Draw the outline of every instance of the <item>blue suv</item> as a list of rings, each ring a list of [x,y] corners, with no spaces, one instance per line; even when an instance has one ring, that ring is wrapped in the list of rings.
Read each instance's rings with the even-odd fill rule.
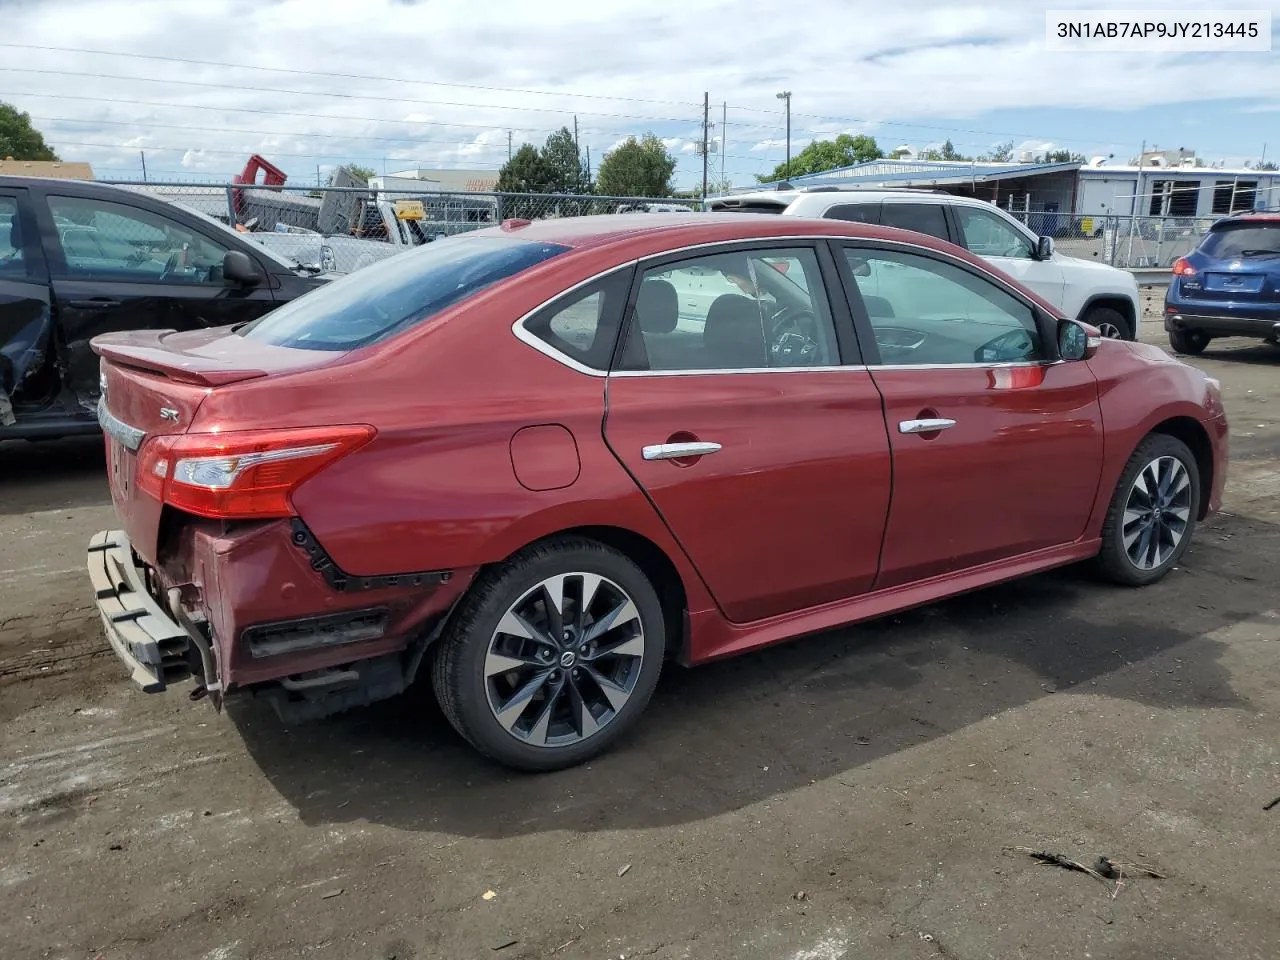
[[[1230,336],[1259,338],[1275,344],[1280,338],[1280,214],[1251,213],[1225,218],[1214,223],[1194,251],[1174,262],[1171,282],[1166,293],[1164,324],[1174,351],[1184,354],[1200,354],[1214,337]]]

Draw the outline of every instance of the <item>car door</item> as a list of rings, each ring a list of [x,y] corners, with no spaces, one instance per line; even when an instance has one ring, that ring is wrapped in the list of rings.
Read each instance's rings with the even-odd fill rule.
[[[868,373],[859,366],[845,302],[831,299],[829,283],[838,283],[826,245],[793,242],[723,247],[678,255],[640,269],[622,347],[607,381],[606,442],[658,511],[699,572],[723,613],[734,622],[752,621],[848,597],[868,590],[874,581],[890,493],[888,445],[879,395]],[[692,309],[682,303],[683,276],[716,277],[727,291]]]
[[[876,587],[892,587],[1075,541],[1084,533],[1101,476],[1103,440],[1097,384],[1087,364],[1058,362],[1051,322],[1004,285],[965,263],[928,251],[848,241],[837,246],[855,323],[874,383],[882,395],[893,456],[893,496]]]
[[[0,188],[0,428],[12,426],[24,406],[39,406],[51,399],[57,387],[53,364],[55,359],[49,291],[44,267],[27,203],[26,190]]]
[[[1038,260],[1035,255],[1035,242],[1024,232],[997,212],[957,203],[953,208],[959,235],[959,243],[975,255],[985,259],[998,269],[1008,274],[1056,306],[1061,307],[1064,301],[1065,275],[1062,265],[1054,259]]]
[[[99,333],[133,329],[193,329],[219,326],[253,319],[275,305],[268,283],[247,287],[223,279],[221,266],[228,247],[191,225],[182,216],[162,214],[145,205],[95,196],[76,196],[49,188],[36,212],[47,219],[43,233],[51,275],[54,309],[67,347],[69,386],[83,399],[97,397],[98,363],[88,344]]]

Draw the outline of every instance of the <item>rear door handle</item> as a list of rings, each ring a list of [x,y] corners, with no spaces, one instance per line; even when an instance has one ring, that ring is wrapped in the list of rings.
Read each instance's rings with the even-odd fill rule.
[[[644,460],[648,461],[678,459],[703,456],[717,452],[722,448],[719,443],[711,442],[678,442],[647,445],[642,448],[642,455]]]
[[[67,305],[71,307],[85,309],[99,309],[121,305],[119,299],[102,297],[104,298],[78,299],[74,299],[67,301]]]
[[[956,420],[947,418],[933,418],[929,419],[922,419],[904,420],[899,423],[899,432],[903,434],[919,434],[936,432],[947,429],[956,425]]]

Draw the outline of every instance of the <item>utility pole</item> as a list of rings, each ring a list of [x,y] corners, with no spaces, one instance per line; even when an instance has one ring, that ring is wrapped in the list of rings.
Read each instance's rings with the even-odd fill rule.
[[[1131,208],[1130,225],[1128,244],[1127,260],[1132,266],[1132,252],[1134,235],[1136,226],[1137,212],[1139,208],[1139,201],[1142,194],[1145,153],[1145,140],[1141,144],[1136,184],[1133,204]]]
[[[590,184],[592,176],[592,171],[589,145],[585,148],[586,156],[586,175],[587,183]]]
[[[142,167],[142,176],[143,182],[147,182],[147,172],[145,158],[145,151],[140,150],[141,163]],[[1265,145],[1264,147],[1264,155],[1265,153]]]
[[[578,118],[574,114],[574,124],[573,135],[575,150],[575,180],[576,188],[580,193],[582,184],[582,177],[581,154],[579,145],[578,126]]]
[[[721,103],[721,190],[728,185],[724,179],[724,151],[728,151],[728,134],[723,132],[728,128],[728,104],[722,100]]]
[[[705,200],[707,195],[708,175],[708,141],[709,119],[709,92],[704,92],[704,112],[702,146],[703,165],[702,180],[702,199]]]
[[[508,162],[510,162],[512,158],[512,132],[510,129],[508,132]]]
[[[788,90],[777,93],[776,98],[785,101],[786,125],[786,157],[784,179],[789,178],[790,174],[791,137],[790,109],[792,92]]]

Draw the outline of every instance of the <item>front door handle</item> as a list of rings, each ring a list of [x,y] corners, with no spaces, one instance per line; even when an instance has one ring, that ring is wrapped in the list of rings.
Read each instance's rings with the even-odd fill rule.
[[[642,448],[642,455],[644,460],[649,461],[679,459],[703,456],[717,452],[721,449],[721,444],[713,442],[676,442],[647,445]]]
[[[930,418],[924,419],[903,420],[899,424],[899,432],[903,434],[919,434],[936,432],[947,429],[956,425],[956,420],[947,418]]]
[[[117,299],[104,297],[84,299],[74,299],[67,301],[67,305],[74,308],[85,309],[102,309],[120,305],[121,301]]]

